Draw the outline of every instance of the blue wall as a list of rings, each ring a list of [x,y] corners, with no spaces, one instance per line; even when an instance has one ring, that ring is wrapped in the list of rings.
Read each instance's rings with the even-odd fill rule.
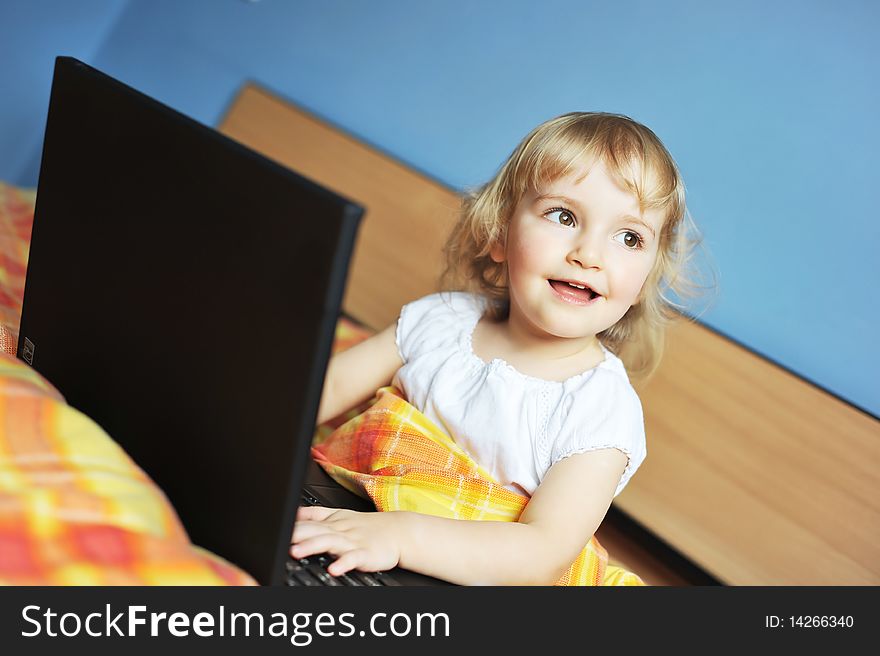
[[[880,3],[796,1],[712,3],[685,0],[608,2],[569,0],[474,2],[470,1],[216,0],[110,0],[86,3],[86,18],[66,31],[48,28],[35,10],[15,13],[0,33],[25,31],[19,59],[1,76],[5,97],[0,110],[0,143],[5,160],[33,162],[22,169],[0,169],[0,176],[34,184],[38,160],[33,156],[44,119],[51,69],[46,51],[81,55],[88,62],[205,123],[216,124],[244,80],[255,80],[457,189],[477,184],[489,177],[522,136],[538,122],[565,111],[587,109],[626,113],[653,128],[678,160],[689,188],[691,209],[720,275],[720,294],[703,322],[875,415],[880,414],[880,348],[877,343],[880,268],[875,251],[880,235],[872,191],[878,184],[874,153],[880,152],[880,130],[877,126]],[[62,9],[69,3],[42,1],[38,6]]]
[[[24,1],[0,0],[0,120],[0,180],[35,185],[36,181],[55,56],[65,53],[87,61],[91,59],[126,5],[128,0],[77,0],[73,2],[54,0],[30,0]]]

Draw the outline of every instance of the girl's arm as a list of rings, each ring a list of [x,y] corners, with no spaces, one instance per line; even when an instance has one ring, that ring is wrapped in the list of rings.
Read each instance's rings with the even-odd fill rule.
[[[370,398],[380,387],[390,384],[396,371],[404,364],[400,357],[396,344],[396,322],[375,335],[332,357],[327,368],[317,419],[317,425],[330,419]]]
[[[292,553],[296,558],[327,551],[339,557],[328,568],[331,574],[338,575],[355,568],[370,571],[388,569],[396,565],[455,583],[469,585],[552,585],[565,572],[595,532],[607,512],[627,462],[626,455],[617,449],[607,448],[570,456],[552,466],[517,522],[453,520],[411,512],[361,513],[352,511],[313,507],[300,509],[293,536]]]

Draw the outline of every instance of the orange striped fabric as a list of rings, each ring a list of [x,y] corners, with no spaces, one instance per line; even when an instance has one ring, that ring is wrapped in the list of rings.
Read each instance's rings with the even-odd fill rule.
[[[338,482],[349,490],[371,499],[379,511],[407,510],[444,517],[468,520],[516,521],[528,502],[528,497],[512,492],[493,480],[490,474],[474,461],[448,436],[406,400],[401,391],[393,387],[382,387],[370,407],[341,424],[332,433],[317,433],[312,448],[313,457]],[[620,567],[609,565],[607,552],[593,535],[572,565],[555,585],[628,586],[645,585],[639,576]]]
[[[15,354],[18,334],[28,254],[33,218],[36,190],[13,187],[0,181],[0,351]]]

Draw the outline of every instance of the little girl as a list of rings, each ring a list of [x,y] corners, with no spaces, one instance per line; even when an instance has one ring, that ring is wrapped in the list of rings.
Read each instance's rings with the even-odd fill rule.
[[[315,507],[299,509],[290,552],[297,558],[325,551],[337,556],[328,571],[338,576],[352,569],[375,571],[400,566],[460,584],[553,584],[596,531],[611,504],[644,460],[646,447],[641,403],[627,377],[624,360],[632,373],[649,374],[658,364],[664,327],[675,313],[663,289],[679,290],[689,249],[684,187],[672,157],[652,131],[627,117],[603,113],[571,113],[541,124],[526,137],[492,180],[465,199],[462,214],[446,245],[448,291],[426,296],[403,307],[396,323],[330,360],[318,418],[319,424],[368,399],[377,389],[390,383],[508,489],[530,497],[517,522],[455,520],[406,511],[370,513]]]

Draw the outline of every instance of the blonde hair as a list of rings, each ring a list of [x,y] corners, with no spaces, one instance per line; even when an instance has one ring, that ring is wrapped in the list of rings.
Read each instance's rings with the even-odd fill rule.
[[[656,261],[644,284],[639,303],[632,306],[620,320],[597,336],[607,348],[621,357],[631,375],[645,379],[654,372],[662,356],[666,326],[680,315],[681,306],[669,297],[670,290],[679,296],[694,296],[698,286],[687,270],[692,254],[701,239],[686,207],[685,188],[676,164],[657,136],[648,128],[623,115],[594,112],[576,112],[563,115],[539,125],[519,145],[489,182],[464,196],[460,216],[445,245],[446,268],[440,279],[440,289],[462,289],[482,294],[491,301],[489,316],[497,321],[509,315],[506,263],[497,263],[490,258],[492,244],[502,243],[513,212],[525,193],[578,170],[590,161],[602,161],[613,180],[622,188],[635,196],[642,212],[649,209],[660,210],[664,216]]]

